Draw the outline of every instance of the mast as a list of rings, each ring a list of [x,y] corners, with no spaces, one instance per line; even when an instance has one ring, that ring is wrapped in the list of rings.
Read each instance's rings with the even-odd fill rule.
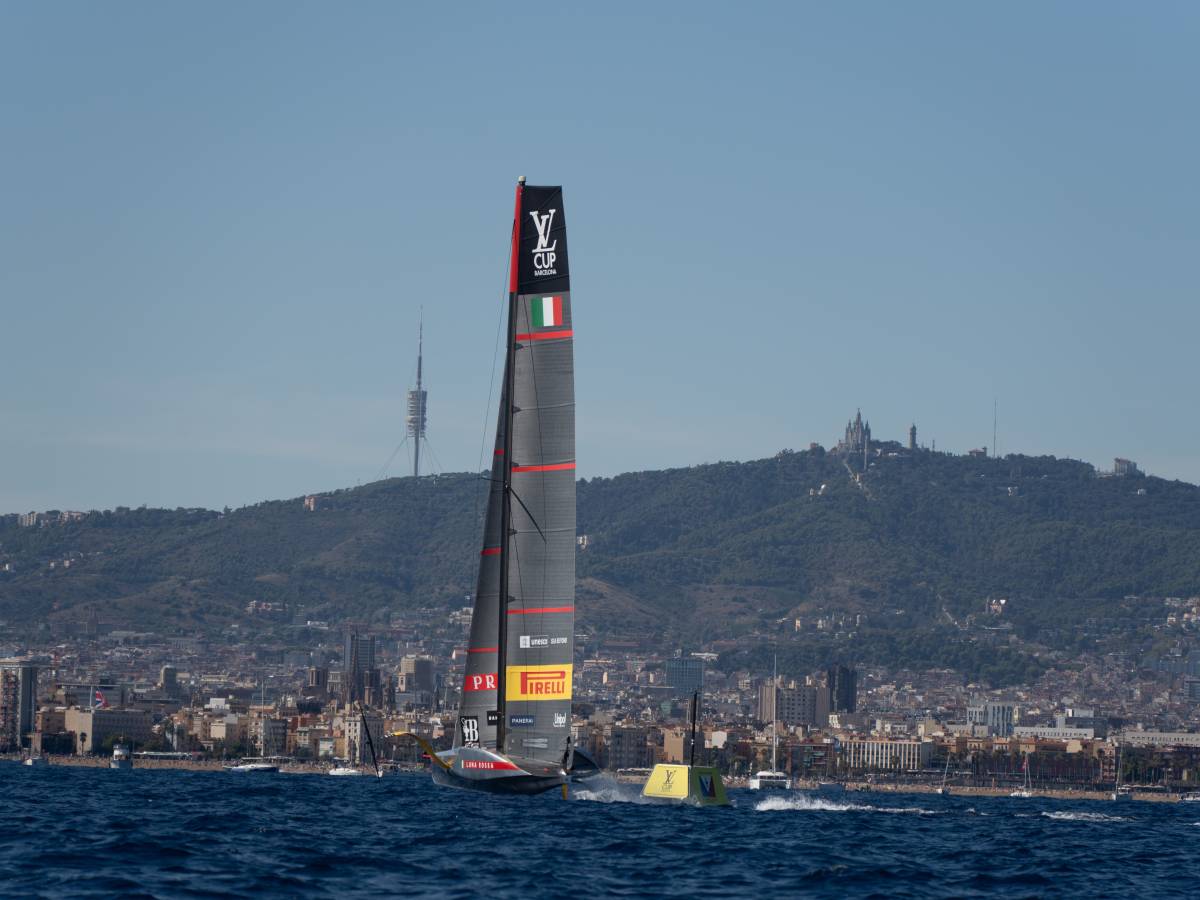
[[[773,713],[772,730],[773,743],[772,750],[772,773],[777,772],[777,715],[778,693],[777,660],[777,653],[773,658],[773,682],[774,700],[772,704]]]
[[[695,763],[696,735],[698,712],[699,690],[693,693],[691,705],[691,735],[690,744],[689,765],[694,767]]]
[[[500,581],[498,611],[497,700],[496,748],[500,752],[504,752],[507,727],[506,714],[506,677],[508,626],[511,513],[512,446],[514,399],[514,389],[517,300],[519,284],[519,255],[521,227],[521,201],[526,176],[520,176],[516,187],[511,250],[505,368],[505,383],[503,389],[503,426],[500,552],[499,557]]]

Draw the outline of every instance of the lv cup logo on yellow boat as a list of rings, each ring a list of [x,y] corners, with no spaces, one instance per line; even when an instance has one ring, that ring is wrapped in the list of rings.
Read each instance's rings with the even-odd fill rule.
[[[572,676],[573,664],[560,664],[556,665],[506,666],[506,696],[509,701],[571,700]]]

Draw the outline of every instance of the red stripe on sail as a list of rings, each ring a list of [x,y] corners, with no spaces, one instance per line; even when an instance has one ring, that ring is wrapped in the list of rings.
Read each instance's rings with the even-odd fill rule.
[[[558,471],[565,470],[574,470],[576,466],[575,462],[554,464],[526,466],[519,466],[515,465],[511,468],[513,473],[530,472]]]
[[[497,647],[484,647],[480,648],[469,648],[468,651],[470,653],[487,653],[498,652],[499,648]]]
[[[555,324],[561,325],[563,321],[562,300],[562,296],[556,295],[552,297],[554,321]]]
[[[530,608],[518,610],[509,609],[508,614],[511,615],[541,614],[546,613],[570,613],[574,611],[573,605],[564,607],[556,607]]]
[[[497,456],[503,456],[504,452],[502,448],[498,448],[494,450],[494,455]]]
[[[552,339],[563,339],[573,337],[573,330],[568,329],[559,331],[519,334],[514,337],[518,341],[532,341]]]
[[[494,547],[488,547],[481,550],[481,556],[486,556],[497,555],[501,552],[501,548],[498,546]]]

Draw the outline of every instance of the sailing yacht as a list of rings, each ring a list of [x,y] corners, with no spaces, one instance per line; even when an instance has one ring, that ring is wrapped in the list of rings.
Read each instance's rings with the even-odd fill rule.
[[[947,756],[942,780],[940,786],[936,789],[936,793],[940,795],[945,795],[949,793],[949,789],[947,786],[948,773],[952,756],[952,755],[948,747],[947,750]]]
[[[1110,795],[1112,801],[1119,801],[1131,799],[1131,790],[1128,785],[1121,786],[1121,748],[1118,742],[1117,749],[1117,753],[1115,765],[1116,770],[1115,775],[1114,789]]]
[[[572,745],[571,714],[574,648],[576,515],[573,320],[562,187],[526,185],[523,176],[517,183],[511,246],[505,362],[486,516],[461,702],[451,749],[438,752],[416,735],[430,757],[433,778],[439,784],[501,793],[534,794],[565,785],[572,778],[595,773],[597,767]]]
[[[1034,796],[1031,789],[1029,758],[1029,754],[1025,754],[1023,762],[1024,780],[1023,787],[1010,793],[1010,797],[1019,798],[1031,798]]]
[[[775,691],[775,698],[772,704],[772,751],[771,770],[758,772],[748,780],[748,787],[753,790],[764,790],[773,789],[790,790],[792,786],[791,779],[788,774],[778,771],[777,760],[777,746],[778,742],[777,721],[778,688],[777,661],[777,656],[773,663],[773,677],[772,684]]]

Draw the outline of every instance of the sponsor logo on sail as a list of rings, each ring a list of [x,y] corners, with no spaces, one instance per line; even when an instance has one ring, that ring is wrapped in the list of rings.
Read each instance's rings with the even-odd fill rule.
[[[551,637],[544,635],[519,635],[519,647],[522,649],[532,649],[563,645],[567,644],[568,640],[567,636]]]
[[[463,746],[478,746],[479,736],[478,717],[462,717],[460,720],[460,726]]]
[[[467,676],[464,682],[463,691],[471,691],[496,690],[498,686],[497,673],[482,673]]]
[[[567,714],[564,712],[555,712],[553,718],[553,727],[558,728],[562,728],[566,726],[567,722]]]
[[[530,739],[523,739],[521,743],[523,747],[535,749],[548,749],[548,738],[532,738]]]
[[[535,725],[536,717],[532,715],[510,715],[509,720],[510,726],[515,727],[529,727]]]
[[[499,714],[498,710],[488,710],[486,713],[486,721],[488,726],[497,726],[499,722]]]
[[[573,664],[566,663],[555,665],[512,666],[506,668],[507,698],[512,701],[567,700],[571,698]]]
[[[536,245],[532,251],[535,276],[557,275],[555,267],[557,240],[550,242],[550,233],[556,209],[550,209],[544,214],[536,210],[530,212],[537,232],[537,238]]]

